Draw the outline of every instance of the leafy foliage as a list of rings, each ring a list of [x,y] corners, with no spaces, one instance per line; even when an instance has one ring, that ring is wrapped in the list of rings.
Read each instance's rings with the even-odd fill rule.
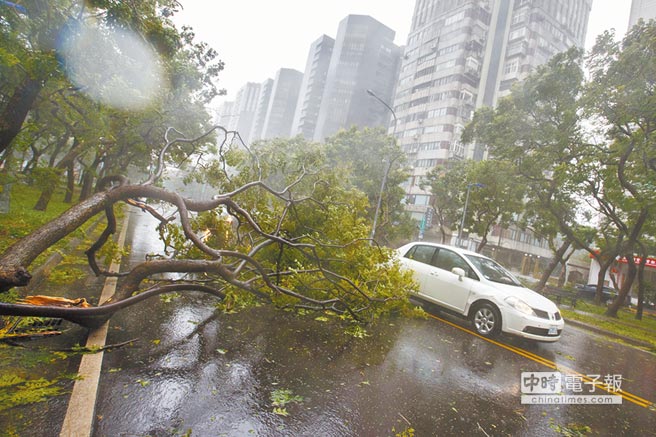
[[[64,394],[63,388],[57,384],[60,380],[47,380],[43,378],[33,379],[25,379],[15,374],[9,373],[3,373],[0,377],[0,412],[17,406],[26,405],[45,401],[50,397]]]
[[[293,244],[268,244],[259,251],[256,259],[271,281],[286,290],[295,290],[293,294],[270,293],[254,271],[246,276],[259,291],[268,295],[280,307],[295,306],[307,308],[293,295],[297,294],[316,302],[325,301],[336,298],[346,306],[358,308],[358,312],[351,313],[348,318],[362,319],[360,312],[366,309],[366,319],[376,318],[380,314],[392,311],[405,311],[407,290],[412,282],[408,273],[403,272],[391,261],[392,251],[371,246],[367,239],[371,225],[365,213],[369,205],[367,197],[353,186],[348,167],[331,165],[322,146],[297,137],[289,140],[278,139],[254,144],[249,151],[235,147],[224,152],[234,167],[229,171],[212,164],[200,179],[211,183],[225,193],[261,179],[267,186],[254,186],[248,190],[238,191],[233,198],[258,224],[241,221],[234,210],[226,208],[199,214],[193,218],[192,227],[210,244],[245,255],[250,254],[262,243],[253,237],[255,231],[260,230],[269,235],[281,235]],[[208,257],[187,241],[178,227],[168,224],[164,236],[178,257]],[[225,300],[220,305],[224,311],[232,312],[252,300],[245,291],[227,287]],[[361,134],[354,132],[356,142],[361,139]],[[343,143],[349,142],[343,133],[340,138]],[[282,197],[273,196],[273,192],[284,193]]]
[[[654,137],[654,85],[656,38],[656,22],[636,24],[621,42],[616,42],[610,31],[600,37],[588,56],[576,49],[558,55],[513,89],[509,97],[501,100],[497,108],[479,110],[463,134],[463,141],[470,142],[476,140],[487,145],[493,157],[511,165],[527,190],[523,221],[553,240],[559,234],[576,247],[587,249],[602,265],[598,283],[602,283],[606,270],[617,256],[625,256],[629,261],[629,274],[619,295],[608,314],[614,314],[628,292],[637,269],[632,263],[633,255],[653,239],[653,189],[656,185],[656,174],[649,166],[655,156]],[[590,78],[584,77],[582,67],[584,59],[590,72]],[[596,226],[584,226],[593,222]]]
[[[373,220],[379,196],[381,196],[381,205],[375,237],[383,243],[394,244],[400,241],[407,241],[408,237],[414,233],[416,227],[405,210],[403,203],[405,192],[401,185],[409,176],[406,166],[406,155],[391,137],[386,134],[382,128],[375,129],[367,128],[360,130],[354,127],[349,130],[343,130],[326,140],[326,158],[329,164],[342,171],[342,176],[350,185],[366,194],[368,201],[368,216]],[[386,183],[382,191],[382,181],[385,177]]]
[[[437,220],[443,237],[443,242],[446,242],[447,229],[459,227],[463,216],[465,203],[467,202],[467,213],[464,217],[464,228],[482,237],[482,243],[477,250],[481,250],[493,225],[507,226],[515,221],[522,209],[523,185],[518,182],[513,167],[502,161],[459,161],[447,168],[440,166],[430,171],[426,178],[424,188],[430,188],[433,198],[434,216]]]
[[[302,403],[304,399],[302,396],[297,395],[293,395],[293,391],[286,389],[275,389],[271,394],[270,398],[272,402],[273,412],[278,415],[284,416],[288,416],[289,414],[285,406],[292,403]]]

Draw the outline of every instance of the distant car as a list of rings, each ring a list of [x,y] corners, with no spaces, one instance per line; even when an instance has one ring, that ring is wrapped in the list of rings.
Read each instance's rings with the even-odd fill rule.
[[[589,284],[585,285],[580,285],[576,287],[578,293],[581,297],[585,298],[594,299],[596,291],[597,285],[595,284]],[[618,295],[617,290],[607,286],[602,286],[602,293],[604,300],[608,300],[613,299]]]
[[[538,341],[554,342],[560,339],[564,323],[556,304],[547,298],[525,287],[510,273],[494,260],[477,253],[450,246],[423,242],[414,242],[403,246],[396,251],[402,265],[414,272],[414,276],[419,284],[418,297],[438,305],[459,315],[470,319],[477,333],[485,337],[493,337],[503,332]]]

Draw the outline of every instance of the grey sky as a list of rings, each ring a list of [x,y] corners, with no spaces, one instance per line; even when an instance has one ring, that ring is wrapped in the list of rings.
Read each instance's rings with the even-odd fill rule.
[[[269,77],[273,78],[278,69],[284,67],[303,71],[310,43],[323,34],[335,37],[339,21],[349,14],[369,15],[396,31],[395,44],[405,45],[416,0],[341,0],[319,1],[297,0],[253,0],[231,1],[181,0],[184,9],[176,19],[177,24],[191,24],[199,38],[215,48],[226,65],[220,76],[220,86],[228,90],[227,96],[214,102],[217,106],[224,99],[233,100],[237,90],[248,81],[261,82]],[[586,44],[586,49],[591,46],[597,34],[614,27],[617,35],[622,36],[627,29],[631,0],[593,0]]]

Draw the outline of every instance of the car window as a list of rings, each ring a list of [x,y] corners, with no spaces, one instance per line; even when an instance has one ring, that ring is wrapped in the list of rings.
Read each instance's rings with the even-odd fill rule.
[[[406,253],[405,257],[413,260],[427,264],[430,264],[434,254],[435,254],[436,248],[432,246],[422,245],[415,245]]]
[[[475,279],[477,278],[472,269],[463,258],[456,253],[448,249],[440,248],[436,256],[433,261],[432,265],[439,268],[451,272],[454,267],[458,267],[463,269],[468,277]]]
[[[516,278],[500,265],[491,259],[471,255],[467,255],[467,257],[481,273],[486,279],[495,282],[517,286],[522,286],[520,282]]]

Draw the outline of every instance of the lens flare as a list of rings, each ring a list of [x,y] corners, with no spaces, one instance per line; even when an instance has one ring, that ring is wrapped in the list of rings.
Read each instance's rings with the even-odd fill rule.
[[[149,105],[164,86],[163,73],[159,58],[150,45],[137,34],[121,29],[89,26],[76,23],[67,27],[59,37],[58,48],[58,55],[71,82],[93,99],[116,108],[128,110],[140,110]]]

